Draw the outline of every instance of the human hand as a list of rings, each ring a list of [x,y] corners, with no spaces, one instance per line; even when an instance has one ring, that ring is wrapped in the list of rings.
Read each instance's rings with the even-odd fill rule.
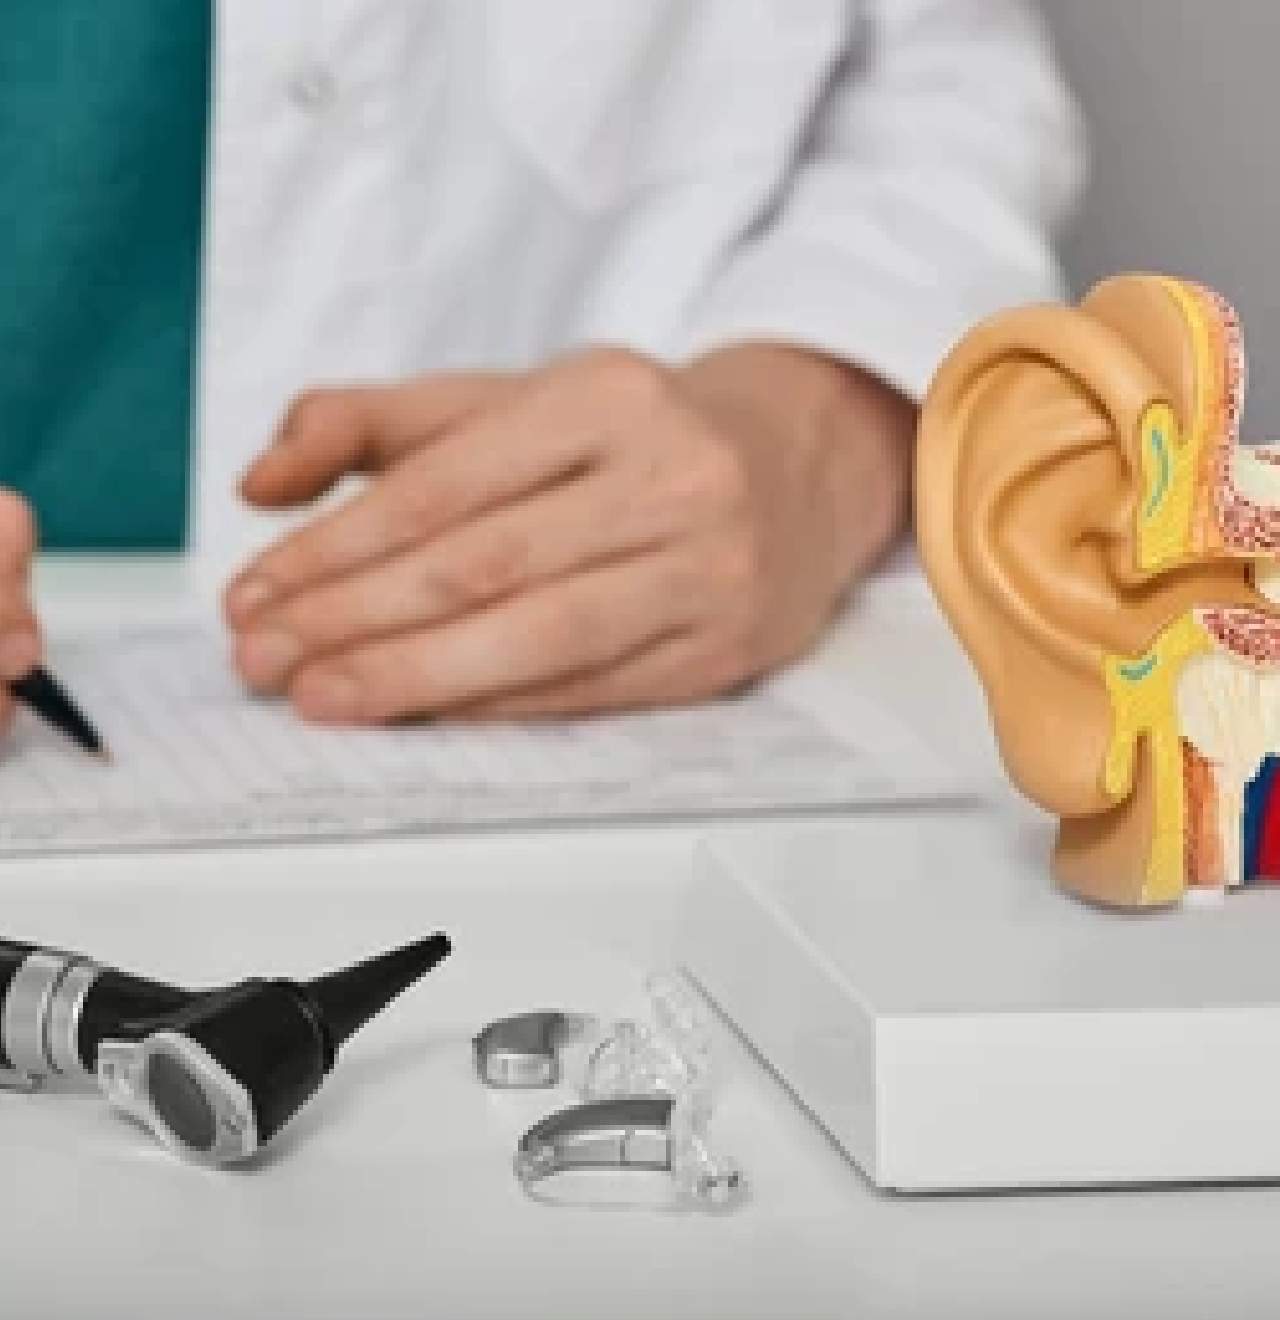
[[[34,519],[26,502],[13,492],[0,488],[0,729],[7,728],[13,717],[14,703],[6,685],[7,681],[24,677],[39,663],[43,649],[38,625],[30,602],[29,581],[31,561],[35,545]]]
[[[848,368],[796,349],[757,345],[722,350],[686,368],[668,369],[622,349],[593,350],[529,373],[427,376],[398,386],[313,390],[294,403],[274,444],[252,465],[241,486],[246,500],[266,508],[309,502],[351,470],[373,475],[363,492],[268,548],[230,584],[225,601],[237,667],[253,689],[284,692],[302,716],[324,722],[365,723],[438,713],[500,717],[560,714],[687,701],[717,694],[798,654],[814,638],[850,578],[885,546],[904,516],[912,409],[886,387]]]

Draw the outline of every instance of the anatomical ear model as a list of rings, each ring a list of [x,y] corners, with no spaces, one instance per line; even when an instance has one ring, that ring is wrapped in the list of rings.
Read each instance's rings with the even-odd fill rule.
[[[1280,447],[1241,447],[1237,436],[1246,369],[1239,325],[1231,306],[1207,289],[1180,280],[1133,274],[1101,283],[1077,308],[1040,306],[1004,313],[974,329],[943,363],[924,406],[919,435],[916,520],[923,559],[935,592],[982,678],[1006,768],[1022,792],[1061,819],[1053,867],[1060,884],[1092,900],[1119,906],[1157,905],[1242,885],[1280,882],[1280,591]]]

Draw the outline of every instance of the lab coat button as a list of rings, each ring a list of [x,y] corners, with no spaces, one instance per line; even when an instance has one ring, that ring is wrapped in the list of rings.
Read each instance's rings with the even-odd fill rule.
[[[320,65],[308,65],[296,71],[288,81],[288,94],[291,101],[301,109],[314,112],[325,109],[336,100],[338,90],[336,80],[330,70]]]

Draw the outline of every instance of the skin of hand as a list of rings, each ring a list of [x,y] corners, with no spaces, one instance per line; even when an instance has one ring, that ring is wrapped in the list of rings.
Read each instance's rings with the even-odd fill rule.
[[[17,494],[0,487],[0,731],[7,728],[13,719],[14,703],[4,684],[23,677],[39,664],[43,649],[40,630],[31,604],[29,578],[36,537],[34,516],[26,502]]]
[[[778,344],[725,347],[683,367],[668,367],[626,350],[597,348],[526,373],[430,375],[401,384],[313,390],[294,401],[274,441],[242,478],[242,495],[255,506],[277,510],[310,502],[353,471],[370,476],[360,492],[267,548],[230,583],[224,601],[237,669],[255,691],[285,694],[301,715],[316,722],[365,724],[421,716],[524,718],[680,703],[719,694],[800,654],[819,632],[845,590],[889,544],[905,522],[915,409],[879,380],[814,353]]]

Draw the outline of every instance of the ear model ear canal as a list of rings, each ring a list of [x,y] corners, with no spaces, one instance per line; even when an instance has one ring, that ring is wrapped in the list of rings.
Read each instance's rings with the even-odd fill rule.
[[[1003,757],[1012,779],[1033,800],[1064,819],[1055,862],[1060,882],[1099,901],[1127,904],[1166,901],[1182,892],[1182,747],[1172,720],[1172,675],[1200,641],[1171,624],[1199,603],[1250,599],[1242,565],[1182,563],[1193,486],[1179,418],[1191,408],[1196,371],[1187,368],[1186,321],[1177,314],[1145,318],[1156,337],[1139,351],[1115,309],[1161,297],[1164,310],[1177,312],[1157,277],[1127,277],[1100,287],[1098,311],[1041,306],[1004,313],[978,327],[956,347],[934,381],[922,413],[917,458],[917,525],[925,571],[986,687]]]

